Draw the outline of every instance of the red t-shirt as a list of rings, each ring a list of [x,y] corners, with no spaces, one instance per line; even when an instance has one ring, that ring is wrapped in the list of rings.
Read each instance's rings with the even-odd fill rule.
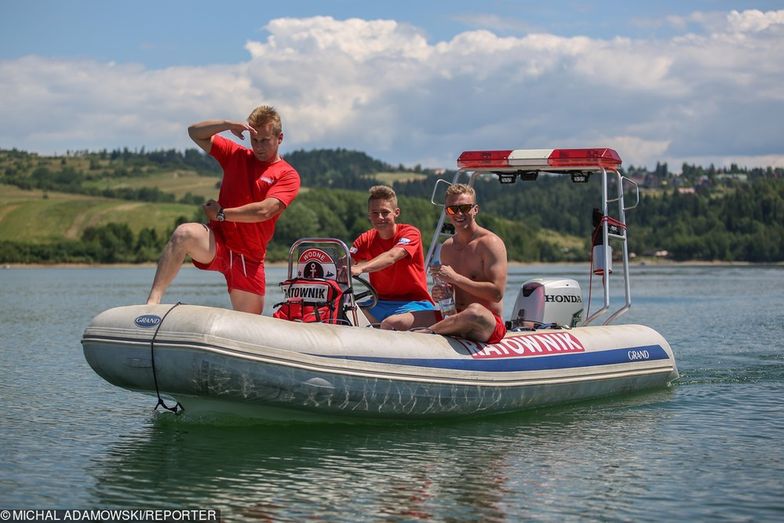
[[[387,268],[369,274],[370,282],[378,293],[380,299],[396,301],[432,301],[428,292],[420,230],[415,227],[405,224],[397,224],[396,232],[393,238],[386,240],[381,238],[376,230],[372,229],[360,235],[354,242],[351,249],[352,256],[357,261],[370,260],[394,247],[402,247],[408,255]]]
[[[210,154],[218,160],[224,171],[218,201],[223,208],[233,208],[274,197],[288,207],[297,195],[300,187],[300,178],[296,170],[284,160],[271,163],[260,162],[250,149],[219,135],[215,135],[212,139]],[[212,221],[210,227],[229,249],[252,260],[264,261],[267,245],[273,235],[275,226],[280,214],[275,217],[262,222],[248,223]]]

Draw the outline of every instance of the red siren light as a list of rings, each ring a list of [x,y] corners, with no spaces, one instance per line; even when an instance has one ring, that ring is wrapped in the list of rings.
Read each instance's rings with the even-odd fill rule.
[[[615,150],[608,148],[584,148],[582,149],[532,149],[477,151],[465,151],[459,157],[457,163],[460,169],[488,170],[499,169],[541,170],[599,170],[604,169],[617,171],[623,162]]]
[[[594,148],[592,149],[554,149],[548,160],[549,165],[556,167],[600,167],[612,170],[617,170],[623,161],[615,150],[607,148]]]
[[[457,160],[458,168],[504,168],[509,167],[509,155],[514,151],[510,150],[498,150],[494,151],[466,151],[461,154]]]

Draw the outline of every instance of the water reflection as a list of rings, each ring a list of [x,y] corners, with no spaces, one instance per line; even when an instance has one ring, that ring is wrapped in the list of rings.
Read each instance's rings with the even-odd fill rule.
[[[668,401],[669,391],[660,392],[611,401],[593,402],[576,406],[472,422],[381,426],[348,426],[266,425],[251,427],[225,427],[197,425],[162,415],[143,430],[125,437],[92,463],[87,472],[94,478],[91,494],[96,506],[137,505],[197,506],[222,509],[230,519],[290,521],[306,519],[346,520],[369,519],[502,521],[547,513],[563,514],[562,482],[577,483],[598,501],[617,509],[620,501],[610,491],[628,496],[629,464],[643,465],[650,447],[627,445],[629,430],[644,441],[656,437],[661,425],[661,413],[647,407]],[[593,482],[601,476],[601,487]]]
[[[110,307],[140,302],[146,295],[155,269],[60,269],[0,271],[0,327],[2,331],[0,403],[0,501],[7,505],[49,507],[213,506],[224,510],[227,521],[285,520],[436,520],[705,520],[778,521],[784,511],[784,449],[780,443],[784,428],[781,404],[784,363],[781,347],[784,300],[784,267],[633,267],[633,307],[620,322],[648,324],[661,332],[673,346],[683,377],[673,389],[515,416],[455,423],[385,426],[208,426],[148,416],[155,399],[111,386],[96,375],[85,362],[78,339],[93,315]],[[184,268],[171,290],[171,300],[227,308],[226,288],[216,275]],[[587,272],[580,266],[515,266],[507,296],[512,296],[523,280],[543,275],[576,278],[587,293]],[[279,281],[281,276],[270,273],[267,281]]]

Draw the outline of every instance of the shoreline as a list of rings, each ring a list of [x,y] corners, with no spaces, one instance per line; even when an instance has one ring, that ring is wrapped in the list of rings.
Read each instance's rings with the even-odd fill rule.
[[[32,263],[28,264],[18,263],[8,263],[0,265],[0,269],[83,269],[87,268],[100,269],[112,268],[117,269],[143,269],[154,268],[158,265],[154,262],[135,263],[100,264],[78,263]],[[719,260],[709,261],[699,260],[681,261],[654,259],[656,258],[630,261],[630,267],[665,266],[699,266],[703,267],[758,266],[783,266],[784,262],[761,263],[742,261],[723,261]],[[575,266],[585,266],[589,262],[529,262],[509,261],[509,267],[529,267],[558,265]],[[265,266],[271,268],[288,268],[288,261],[266,262]],[[192,266],[188,261],[182,267]]]

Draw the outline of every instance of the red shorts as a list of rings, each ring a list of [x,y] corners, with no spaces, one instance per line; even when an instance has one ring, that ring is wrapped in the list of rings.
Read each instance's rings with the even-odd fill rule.
[[[496,343],[502,340],[507,332],[504,320],[502,318],[491,311],[495,320],[495,327],[488,340],[484,342],[489,344]],[[442,314],[440,310],[435,310],[437,321],[440,321],[444,319]]]
[[[216,255],[208,265],[192,260],[193,265],[200,269],[221,272],[226,280],[228,291],[239,290],[259,295],[264,297],[266,284],[264,261],[251,260],[241,254],[235,253],[228,249],[223,242],[216,238]]]
[[[484,342],[489,344],[496,343],[503,339],[507,331],[504,320],[500,316],[493,314],[496,323],[495,328],[488,339]]]

